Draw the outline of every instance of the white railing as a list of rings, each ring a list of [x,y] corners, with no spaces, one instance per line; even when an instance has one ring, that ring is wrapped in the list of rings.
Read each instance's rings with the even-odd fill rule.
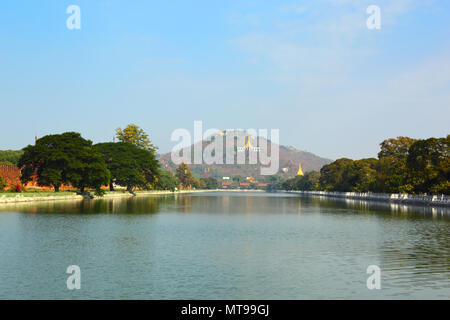
[[[432,195],[422,194],[418,195],[404,194],[396,194],[376,193],[366,192],[368,193],[346,192],[336,192],[314,191],[286,191],[292,193],[296,193],[315,196],[319,196],[341,198],[351,199],[383,201],[399,203],[422,204],[429,205],[450,206],[450,196],[446,195]]]

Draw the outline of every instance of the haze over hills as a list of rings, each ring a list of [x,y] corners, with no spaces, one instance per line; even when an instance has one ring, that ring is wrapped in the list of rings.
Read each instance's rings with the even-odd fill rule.
[[[261,165],[259,159],[257,164],[249,164],[249,155],[250,151],[257,153],[262,152],[271,157],[271,141],[264,138],[248,135],[244,130],[238,133],[232,132],[235,143],[227,146],[227,136],[231,132],[222,131],[215,135],[211,136],[210,140],[197,143],[178,151],[182,155],[190,150],[191,156],[191,160],[189,165],[195,176],[211,176],[217,178],[228,176],[261,177],[261,170],[260,172]],[[303,171],[304,172],[320,170],[322,166],[331,163],[332,160],[320,157],[310,152],[302,151],[290,146],[277,145],[279,150],[279,167],[276,174],[287,178],[297,175],[300,163]],[[211,141],[218,141],[217,145],[221,145],[219,139],[222,139],[223,151],[223,157],[222,164],[194,164],[194,148],[197,147],[203,150],[214,142]],[[172,171],[178,166],[171,160],[171,153],[160,154],[159,160],[164,168]],[[234,155],[234,164],[226,164],[226,157],[227,151]],[[245,163],[246,164],[237,164],[238,153],[245,153]],[[209,151],[213,151],[211,145]],[[266,164],[262,167],[269,167]],[[214,151],[210,154],[215,155]]]
[[[194,151],[194,145],[183,149],[184,151],[190,148],[191,152],[191,162],[190,167],[196,177],[205,176],[209,176],[219,178],[226,176],[261,177],[261,164],[249,164],[249,150],[256,148],[271,158],[271,144],[270,140],[250,135],[244,131],[236,133],[232,132],[235,143],[228,146],[226,142],[230,132],[223,131],[212,136],[212,141],[220,141],[214,139],[222,139],[223,149],[223,153],[222,164],[193,164]],[[300,163],[303,171],[304,172],[320,170],[323,165],[331,163],[332,160],[320,157],[310,152],[302,151],[290,146],[278,145],[279,153],[279,166],[276,174],[284,178],[289,178],[297,175]],[[9,163],[17,165],[17,161],[23,151],[13,151],[9,150],[0,152],[0,163]],[[160,154],[159,157],[162,167],[173,171],[178,166],[171,160],[171,153]],[[225,164],[227,151],[234,155],[234,164]],[[194,144],[203,150],[212,143],[209,141],[204,141],[200,147],[200,142]],[[239,155],[245,157],[245,164],[237,164],[236,156]]]

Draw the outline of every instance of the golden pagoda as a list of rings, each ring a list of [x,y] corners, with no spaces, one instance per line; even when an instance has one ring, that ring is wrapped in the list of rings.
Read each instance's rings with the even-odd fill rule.
[[[301,163],[299,163],[299,168],[297,174],[297,176],[303,176],[304,174],[301,167]]]
[[[248,149],[252,148],[252,146],[250,142],[250,137],[249,135],[247,142],[247,144],[245,146],[246,149]]]

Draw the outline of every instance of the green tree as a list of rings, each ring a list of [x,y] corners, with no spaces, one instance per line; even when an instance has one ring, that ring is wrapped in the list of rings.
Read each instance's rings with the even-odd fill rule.
[[[202,188],[207,189],[217,189],[219,185],[217,179],[210,177],[206,178],[201,178],[200,181],[201,182],[205,183],[203,185],[202,183]]]
[[[170,172],[166,170],[162,170],[158,176],[157,181],[155,185],[155,189],[160,190],[169,190],[174,191],[179,187],[180,183],[179,179],[177,177],[173,176],[172,176]]]
[[[399,137],[395,139],[387,139],[380,144],[381,150],[378,155],[380,159],[363,159],[354,161],[346,158],[339,159],[330,164],[326,165],[321,169],[320,174],[314,173],[308,173],[301,177],[296,177],[280,183],[273,183],[269,185],[268,190],[280,189],[289,190],[309,190],[368,192],[405,193],[437,193],[450,194],[450,134],[445,138],[432,138],[424,140],[417,140],[406,137]]]
[[[320,177],[320,172],[314,171],[310,171],[303,174],[305,175],[299,177],[295,186],[295,189],[298,190],[315,191],[320,190],[320,183],[319,185]]]
[[[283,189],[285,190],[282,185],[281,177],[278,175],[270,175],[272,176],[267,176],[263,177],[264,180],[267,184],[266,191],[271,192],[276,190]]]
[[[410,148],[407,160],[407,166],[409,170],[410,180],[415,192],[420,193],[442,193],[449,194],[450,190],[450,134],[445,138],[432,138],[425,140],[416,141]]]
[[[327,191],[352,192],[366,192],[370,191],[374,188],[377,174],[376,170],[377,166],[378,160],[373,158],[357,160],[354,161],[350,159],[343,158],[323,167],[320,172],[319,183],[320,186],[315,187]],[[313,177],[317,180],[317,175]]]
[[[146,149],[142,149],[133,144],[122,142],[117,143],[101,143],[94,146],[100,152],[107,167],[111,173],[111,179],[109,183],[111,192],[114,190],[113,185],[114,183],[126,187],[129,192],[133,192],[136,187],[147,189],[150,189],[156,181],[159,171],[159,164],[155,156],[154,152]]]
[[[84,193],[86,188],[91,188],[95,189],[96,194],[100,195],[104,193],[101,189],[101,187],[108,184],[110,180],[110,173],[100,154],[92,148],[81,150],[81,151],[76,158],[72,160],[67,171],[67,182],[79,189],[81,193]]]
[[[289,179],[280,184],[283,190],[292,190],[311,191],[315,191],[320,190],[320,183],[319,185],[320,177],[320,173],[316,171],[306,172],[303,176],[297,176],[291,179]],[[274,188],[273,184],[270,189]]]
[[[343,191],[360,192],[367,192],[372,191],[376,183],[377,170],[376,172],[378,160],[373,158],[363,159],[354,161],[349,165],[345,169],[342,178],[342,187]]]
[[[125,129],[117,128],[116,131],[116,135],[119,141],[129,143],[137,146],[140,148],[155,152],[157,148],[152,144],[150,140],[148,135],[143,129],[138,126],[134,124],[129,124]]]
[[[342,158],[337,160],[330,164],[323,166],[320,172],[320,188],[325,191],[348,191],[349,186],[348,185],[344,178],[344,174],[346,171],[348,166],[352,164],[353,160],[346,158]]]
[[[62,134],[50,135],[45,136],[37,140],[36,145],[30,145],[24,148],[24,152],[18,162],[22,174],[21,179],[23,183],[30,181],[35,173],[36,175],[38,184],[42,186],[53,186],[57,193],[62,183],[69,184],[79,189],[82,193],[87,188],[95,188],[96,192],[100,192],[101,186],[108,183],[110,178],[110,174],[101,156],[93,147],[91,141],[83,139],[79,133],[71,132],[67,132]]]
[[[179,180],[184,188],[188,188],[192,187],[194,181],[193,180],[192,173],[188,165],[183,162],[176,168],[176,176]]]
[[[409,149],[413,143],[418,140],[412,138],[400,136],[401,137],[387,139],[380,143],[380,151],[378,154],[378,159],[387,158],[392,158],[396,160],[406,159],[408,155]]]
[[[295,177],[291,179],[289,179],[279,184],[281,187],[281,189],[289,191],[294,190],[298,190],[296,187],[300,178],[301,177]],[[275,182],[271,187],[270,189],[272,189],[276,184]]]
[[[204,189],[206,188],[206,184],[202,181],[194,177],[192,179],[192,187],[195,189]]]
[[[378,192],[395,193],[411,193],[413,188],[409,180],[408,170],[406,166],[406,161],[408,157],[409,149],[416,140],[408,137],[398,137],[385,140],[380,144],[381,149],[378,155],[379,161],[377,165],[376,181],[375,182],[374,191]]]

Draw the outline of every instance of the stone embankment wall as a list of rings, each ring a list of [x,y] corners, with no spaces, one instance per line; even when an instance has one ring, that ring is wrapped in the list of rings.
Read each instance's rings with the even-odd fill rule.
[[[22,185],[21,180],[20,182],[21,173],[20,169],[14,165],[10,165],[0,164],[0,174],[7,183],[7,188],[13,188],[18,185]],[[31,181],[24,185],[25,188],[32,188],[46,190],[53,190],[53,187],[47,186],[39,186],[37,183],[36,178],[37,177],[33,176]],[[70,185],[65,185],[63,184],[60,188],[61,191],[75,189]]]
[[[424,205],[439,206],[443,206],[450,207],[450,196],[444,195],[428,195],[394,194],[372,193],[341,192],[308,191],[285,191],[291,193],[297,193],[307,195],[349,199],[362,200],[381,201],[397,203],[410,204]]]

